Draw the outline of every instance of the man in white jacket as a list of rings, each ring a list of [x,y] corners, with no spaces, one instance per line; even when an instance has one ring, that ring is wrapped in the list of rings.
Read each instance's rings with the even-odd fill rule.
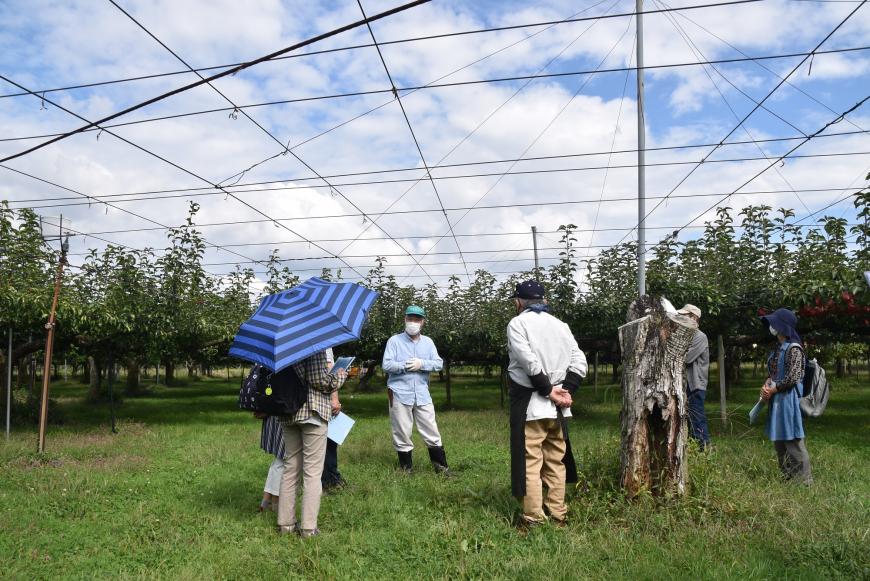
[[[545,508],[556,525],[564,524],[567,515],[565,500],[565,483],[576,481],[576,468],[567,435],[566,417],[570,417],[572,398],[587,370],[587,362],[568,325],[548,313],[543,286],[532,280],[517,285],[513,298],[517,314],[507,326],[509,358],[512,492],[523,502],[522,528],[546,522]],[[548,489],[544,498],[543,485]]]

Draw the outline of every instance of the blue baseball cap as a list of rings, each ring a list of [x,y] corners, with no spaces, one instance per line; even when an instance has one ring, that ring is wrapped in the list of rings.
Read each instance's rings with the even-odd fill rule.
[[[543,286],[538,282],[534,280],[528,280],[521,283],[517,284],[514,294],[509,298],[532,299],[544,299],[545,290]]]

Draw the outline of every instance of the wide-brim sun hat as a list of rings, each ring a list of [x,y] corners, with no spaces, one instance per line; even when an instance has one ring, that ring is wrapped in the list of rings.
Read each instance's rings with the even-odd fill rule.
[[[801,339],[797,331],[797,318],[794,312],[785,308],[781,308],[769,314],[760,317],[761,322],[764,324],[765,328],[772,327],[780,334],[784,336],[789,342],[798,343],[802,343]]]

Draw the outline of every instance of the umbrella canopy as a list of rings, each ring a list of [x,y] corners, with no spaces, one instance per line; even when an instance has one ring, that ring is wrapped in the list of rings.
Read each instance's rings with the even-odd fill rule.
[[[342,282],[333,283],[314,277],[293,288],[264,297],[254,315],[240,326],[229,351],[229,355],[262,364],[276,372],[320,351],[359,338],[368,311],[379,294],[354,283]]]

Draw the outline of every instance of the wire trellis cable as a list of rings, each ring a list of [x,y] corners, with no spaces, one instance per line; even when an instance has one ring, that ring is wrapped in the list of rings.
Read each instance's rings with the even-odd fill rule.
[[[664,16],[671,24],[684,41],[689,49],[699,61],[707,57],[683,28],[669,13]],[[705,65],[702,69],[716,91],[720,98],[735,120],[739,120],[739,116]],[[779,177],[807,212],[811,211],[792,185],[778,167],[773,168]],[[743,123],[742,128],[757,150],[769,161],[770,158],[755,138],[749,128]],[[714,65],[709,65],[720,77],[754,103],[756,101],[741,89],[726,76]],[[764,110],[773,115],[793,128],[803,133],[800,129],[781,116],[765,106]],[[652,1],[657,4],[665,5],[664,2]]]
[[[232,197],[258,214],[264,217],[267,221],[285,229],[304,240],[308,240],[306,237],[290,229],[285,225],[281,224],[264,212],[251,205],[245,201],[240,199],[231,192],[224,189],[218,184],[213,183],[209,180],[152,151],[125,138],[110,130],[105,130],[108,134],[133,147],[209,185],[213,188],[223,191],[228,197]],[[81,120],[89,123],[89,121],[75,112],[48,99],[35,94],[31,92],[35,97],[40,98],[44,101]],[[21,85],[12,81],[7,78],[0,75],[1,78],[23,90],[30,90]],[[329,252],[328,250],[312,243],[320,248],[325,252]],[[1,163],[0,167],[7,167]],[[342,259],[336,255],[337,260]],[[169,228],[161,225],[164,229]]]
[[[234,112],[252,108],[343,98],[368,96],[382,94],[392,94],[392,88],[378,89],[285,99],[240,105],[236,107],[220,107],[158,116],[137,120],[108,124],[100,124],[100,128],[94,127],[83,129],[79,132],[98,131],[102,128],[115,128],[217,113]],[[396,88],[401,93],[410,93],[426,89],[455,88],[483,84],[516,82],[525,80],[554,79],[591,75],[637,71],[639,67],[616,67],[600,69],[514,76],[440,83],[436,82],[424,85],[401,87]],[[827,54],[838,54],[870,50],[870,46],[860,46],[818,51],[811,53],[804,52],[711,60],[712,61],[675,63],[656,65],[646,65],[639,70],[657,70],[692,67],[708,64],[731,64],[743,62],[785,59],[807,56]],[[0,142],[7,141],[20,141],[59,137],[64,137],[65,133],[50,133],[46,134],[6,137],[0,138]],[[381,105],[350,120],[352,121],[384,106]],[[297,147],[307,141],[292,146]]]
[[[271,59],[363,25],[366,21],[357,21],[311,38],[245,63],[164,93],[131,106],[93,122],[89,121],[85,125],[14,154],[0,158],[1,163],[23,156],[81,132],[89,128],[101,126],[107,122],[120,117],[129,113],[201,85],[238,72]],[[432,0],[416,0],[372,16],[370,20],[375,21],[426,3]],[[14,83],[9,83],[16,86],[23,91],[33,94],[33,92]]]
[[[288,153],[324,182],[327,187],[348,202],[354,209],[363,214],[364,219],[368,219],[362,209],[358,206],[319,173],[308,163],[276,137],[267,129],[244,110],[240,110],[241,114],[282,148],[280,155]],[[239,107],[224,93],[211,82],[195,71],[192,66],[149,30],[114,0],[107,0],[166,50],[201,79],[222,98],[228,102],[235,110]],[[257,212],[261,212],[253,206],[234,195],[231,197]],[[296,231],[291,230],[281,223],[281,227],[295,235],[300,236]],[[398,241],[393,238],[393,242],[403,251],[408,252]],[[384,234],[392,238],[388,231],[378,227]],[[368,19],[363,13],[363,20]],[[425,274],[425,269],[420,268]]]
[[[460,246],[449,217],[444,209],[444,205],[440,194],[431,173],[418,139],[414,131],[408,115],[398,91],[396,90],[395,83],[387,65],[371,25],[367,23],[367,28],[391,86],[394,97],[400,108],[404,119],[423,165],[425,171],[442,211],[443,215],[458,251],[461,259],[464,263],[464,257]],[[366,14],[361,2],[361,0],[357,0],[358,5],[364,19],[366,18]],[[470,284],[471,278],[466,265],[465,270],[468,283]]]
[[[738,124],[729,131],[721,141],[724,142],[742,126],[782,85],[814,54],[865,4],[867,0],[862,0],[861,4],[856,7],[831,30],[815,47],[790,70],[788,74],[779,81],[742,119]],[[661,200],[650,210],[644,215],[644,221],[675,191],[699,168],[706,162],[709,158],[720,146],[716,145],[689,172],[672,189],[668,196]],[[627,234],[620,242],[624,241],[628,236]],[[802,141],[798,148],[806,141]]]
[[[568,19],[485,28],[475,30],[444,33],[401,39],[382,41],[380,45],[389,45],[409,43],[485,33],[540,27],[548,27],[559,24],[578,22],[601,18],[602,16],[580,18],[572,17]],[[190,74],[190,70],[173,71],[106,81],[101,81],[57,88],[41,89],[35,92],[42,94],[63,91],[171,76]],[[267,58],[263,57],[262,62],[296,58],[352,50],[370,48],[374,44],[361,44],[343,47],[339,47],[295,55],[282,54],[296,49],[287,49]],[[752,4],[763,0],[735,0],[719,3],[710,3],[673,8],[666,11],[677,12],[742,4]],[[197,68],[194,72],[201,72],[222,69],[235,69],[246,68],[252,64],[242,62]],[[357,22],[336,32],[326,33],[330,36],[361,26],[364,22]],[[635,11],[606,16],[606,18],[616,18],[636,15]],[[0,98],[23,96],[29,93],[23,92],[8,94],[0,94]],[[663,12],[662,10],[642,11],[641,14],[655,14]],[[397,13],[413,6],[394,8]],[[306,45],[328,37],[322,36],[310,42],[306,41]],[[378,18],[374,17],[370,21],[374,21]],[[390,15],[383,13],[382,17]]]
[[[842,121],[846,116],[859,108],[870,99],[870,95],[868,95],[833,120],[827,123],[800,143],[795,146],[790,151],[775,159],[773,162],[744,182],[733,191],[727,194],[713,204],[688,222],[687,226],[692,224],[707,213],[726,201],[732,196],[739,193],[740,188],[741,189],[759,177],[772,167],[789,156],[793,152],[803,145],[809,142],[816,135],[824,131],[829,127]],[[682,227],[673,233],[675,236],[686,227]],[[651,248],[646,251],[649,252]]]

